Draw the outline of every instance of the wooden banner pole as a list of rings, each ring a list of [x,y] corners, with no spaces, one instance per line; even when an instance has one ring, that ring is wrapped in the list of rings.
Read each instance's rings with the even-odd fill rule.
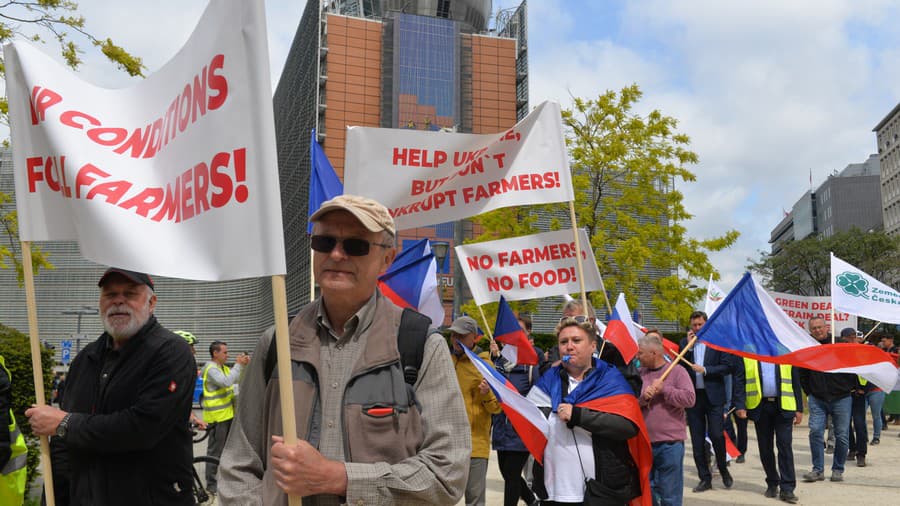
[[[489,339],[492,344],[494,343],[494,339],[490,330],[488,322],[481,306],[476,304],[478,308],[482,318],[482,320],[485,326],[484,330],[487,334]]]
[[[867,332],[863,338],[863,342],[864,341],[884,322],[878,321],[872,328],[868,333]]]
[[[35,405],[42,406],[46,405],[41,358],[41,354],[33,271],[31,245],[30,241],[21,241],[22,260],[30,340],[30,348],[32,361],[35,396]],[[47,506],[55,506],[55,501],[49,442],[48,436],[40,436],[40,450],[46,500]]]
[[[296,417],[294,407],[294,399],[292,381],[293,376],[291,363],[286,293],[285,278],[284,274],[271,276],[275,324],[275,339],[279,388],[282,417],[284,443],[289,446],[295,445],[297,440]],[[288,496],[289,506],[301,506],[302,498],[294,495]]]
[[[574,201],[569,201],[570,216],[574,238],[574,242],[576,254],[577,266],[577,270],[580,286],[583,309],[585,316],[590,316],[588,312],[588,306],[585,287],[583,262],[581,253],[580,240],[577,225],[574,205]]]
[[[686,345],[679,353],[664,372],[660,378],[660,380],[664,380],[669,375],[673,368],[677,365],[679,360],[681,360],[685,353],[693,346],[697,339],[696,334]]]

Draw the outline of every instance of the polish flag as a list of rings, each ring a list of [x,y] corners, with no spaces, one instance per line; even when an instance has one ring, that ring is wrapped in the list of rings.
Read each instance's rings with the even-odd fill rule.
[[[615,306],[611,317],[607,324],[607,328],[603,334],[603,338],[614,344],[621,354],[626,363],[630,362],[634,357],[638,350],[637,339],[641,336],[635,326],[625,300],[624,294],[620,293]]]

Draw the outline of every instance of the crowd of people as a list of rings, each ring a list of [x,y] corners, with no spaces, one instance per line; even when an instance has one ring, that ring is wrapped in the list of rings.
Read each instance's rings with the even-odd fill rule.
[[[591,305],[572,300],[563,308],[551,350],[534,349],[540,361],[532,366],[509,361],[495,341],[485,349],[477,347],[478,327],[472,317],[459,317],[449,327],[449,344],[424,315],[394,305],[378,291],[378,276],[386,271],[396,255],[396,229],[387,208],[370,199],[345,194],[325,202],[312,216],[313,270],[322,294],[292,318],[289,328],[293,406],[281,406],[273,327],[262,335],[252,356],[241,354],[230,368],[227,343],[216,341],[209,345],[210,360],[200,369],[202,420],[192,412],[192,392],[199,372],[194,357],[196,338],[191,332],[166,330],[153,314],[158,300],[152,279],[143,273],[110,267],[100,279],[100,313],[106,332],[74,357],[59,406],[34,406],[26,412],[35,435],[50,436],[56,505],[190,505],[192,444],[188,421],[210,426],[208,454],[222,458],[219,467],[207,467],[207,484],[222,505],[287,504],[289,495],[305,497],[304,504],[454,504],[464,496],[467,505],[485,504],[488,461],[493,448],[504,483],[504,504],[628,504],[640,496],[645,504],[676,505],[683,504],[685,440],[689,432],[698,481],[692,493],[710,491],[716,471],[726,489],[732,487],[724,433],[732,423],[741,453],[746,452],[748,421],[752,419],[769,497],[797,503],[792,431],[803,420],[803,390],[808,397],[812,470],[801,477],[806,482],[824,481],[824,454],[833,453],[830,481],[841,481],[847,459],[865,466],[867,445],[880,443],[884,394],[854,375],[822,373],[742,358],[708,347],[695,337],[708,318],[703,311],[690,314],[690,329],[673,364],[661,332],[650,329],[639,341],[637,358],[626,360],[615,346],[602,340]],[[506,410],[464,349],[492,365],[512,387],[538,407],[549,425],[545,451],[535,459],[514,426],[520,415]],[[281,410],[293,409],[297,422],[297,443],[285,443]],[[809,321],[810,334],[821,343],[831,342],[823,319]],[[21,461],[15,437],[0,461]],[[867,441],[866,405],[876,417],[872,442]],[[530,317],[520,314],[519,323],[533,346]],[[0,366],[0,401],[10,378]],[[857,340],[856,329],[844,329],[841,339]],[[825,440],[826,425],[834,432],[833,448]],[[889,351],[894,342],[885,338],[879,345]],[[8,409],[0,402],[0,420]]]

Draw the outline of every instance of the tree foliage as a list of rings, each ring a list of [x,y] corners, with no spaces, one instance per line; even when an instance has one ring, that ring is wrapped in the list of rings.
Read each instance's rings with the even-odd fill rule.
[[[759,258],[749,264],[748,269],[760,274],[767,289],[791,294],[825,296],[830,295],[830,252],[845,261],[857,267],[885,283],[900,278],[900,237],[891,237],[882,231],[864,232],[857,228],[837,233],[828,237],[820,236],[812,236],[785,244],[781,252],[777,256],[761,251]]]
[[[77,69],[82,64],[81,56],[83,52],[79,44],[86,42],[101,52],[120,69],[132,76],[142,76],[145,68],[141,59],[132,55],[108,38],[100,38],[93,35],[85,28],[85,18],[77,14],[77,3],[66,0],[33,0],[29,1],[9,0],[0,4],[0,45],[16,39],[24,39],[40,45],[50,41],[56,44],[60,55],[70,68]],[[0,191],[0,222],[8,240],[0,246],[0,268],[8,268],[11,264],[16,270],[21,283],[22,275],[21,253],[18,248],[18,229],[16,215],[9,196]],[[32,246],[32,263],[36,273],[40,267],[51,267],[45,252]],[[0,100],[0,122],[8,127],[8,101],[4,95]],[[0,53],[0,78],[5,79],[5,64]],[[3,139],[3,146],[9,147],[9,139]]]
[[[30,345],[28,336],[14,329],[0,324],[0,356],[4,357],[5,363],[12,377],[12,410],[19,428],[28,443],[27,472],[27,481],[29,485],[37,475],[37,468],[40,456],[38,437],[34,435],[24,413],[35,401],[35,393],[32,362],[30,352]],[[41,352],[41,360],[45,395],[49,395],[52,382],[52,368],[54,363],[52,351],[42,347]],[[49,403],[49,398],[44,400]]]
[[[643,95],[636,84],[616,92],[608,91],[593,99],[575,98],[572,108],[562,112],[571,164],[577,225],[587,229],[599,269],[610,297],[619,292],[625,293],[630,305],[635,308],[639,291],[651,291],[653,308],[660,319],[685,323],[695,303],[705,295],[705,287],[695,287],[691,280],[719,277],[707,256],[708,252],[720,251],[732,245],[740,234],[731,229],[719,237],[696,239],[688,236],[684,223],[693,216],[686,211],[678,184],[694,182],[697,178],[687,167],[698,162],[698,155],[689,149],[690,137],[677,131],[677,120],[656,110],[644,116],[633,111]],[[535,207],[503,209],[479,216],[475,220],[485,230],[474,242],[536,233],[535,221],[537,216],[548,213],[555,217],[550,228],[557,229],[569,224],[567,203]],[[603,294],[595,291],[591,295],[592,303],[597,309],[607,306]],[[483,307],[489,315],[495,312],[494,304]]]

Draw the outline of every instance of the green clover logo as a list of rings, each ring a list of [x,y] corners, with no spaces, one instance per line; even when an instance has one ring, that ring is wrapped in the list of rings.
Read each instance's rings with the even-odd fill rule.
[[[841,287],[844,292],[850,295],[867,299],[869,298],[866,294],[868,287],[868,281],[858,274],[853,272],[845,272],[838,275],[836,280],[839,287]]]

